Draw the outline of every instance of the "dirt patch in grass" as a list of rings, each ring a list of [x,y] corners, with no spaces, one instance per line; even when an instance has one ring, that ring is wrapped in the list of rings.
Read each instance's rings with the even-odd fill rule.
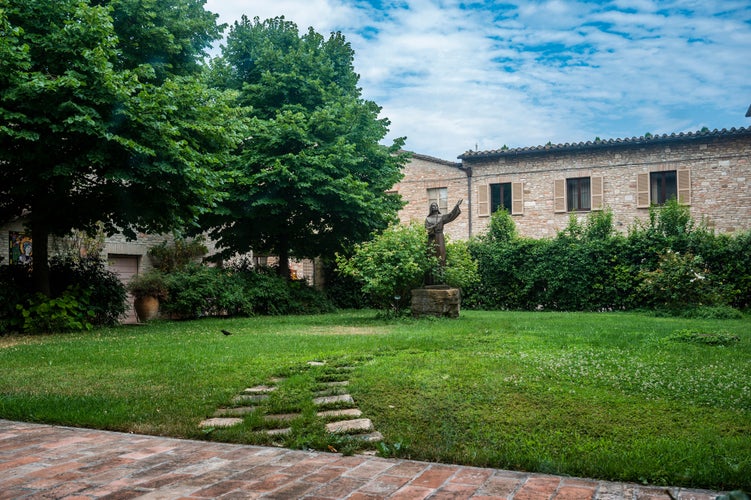
[[[312,326],[306,329],[306,333],[317,335],[378,335],[390,333],[390,329],[385,327],[368,327],[346,326]]]

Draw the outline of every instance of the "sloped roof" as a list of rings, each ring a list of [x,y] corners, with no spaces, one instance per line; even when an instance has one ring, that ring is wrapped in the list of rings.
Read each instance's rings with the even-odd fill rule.
[[[457,157],[462,160],[508,156],[546,153],[551,152],[563,152],[620,146],[632,146],[686,141],[720,137],[751,135],[751,127],[742,127],[738,128],[734,127],[730,129],[697,131],[699,132],[678,133],[617,139],[612,139],[560,144],[517,148],[508,148],[484,151],[468,151]]]

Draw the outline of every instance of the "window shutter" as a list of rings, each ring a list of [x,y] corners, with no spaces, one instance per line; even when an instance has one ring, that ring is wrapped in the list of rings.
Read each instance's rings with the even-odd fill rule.
[[[566,212],[566,183],[565,179],[556,179],[554,182],[554,212],[558,213],[561,212]]]
[[[590,177],[591,193],[591,210],[603,210],[603,176],[598,176],[596,177]]]
[[[486,217],[490,215],[489,189],[489,185],[485,184],[478,185],[478,215],[482,217]]]
[[[677,187],[678,199],[679,203],[687,205],[691,204],[690,174],[690,170],[686,169],[678,169],[677,172]]]
[[[519,215],[523,214],[523,182],[512,182],[512,206],[511,215]]]
[[[637,199],[636,204],[637,208],[649,208],[650,204],[649,185],[649,180],[650,178],[649,173],[637,173]]]

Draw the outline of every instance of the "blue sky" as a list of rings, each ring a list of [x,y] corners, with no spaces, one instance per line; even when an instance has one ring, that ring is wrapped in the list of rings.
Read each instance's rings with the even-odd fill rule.
[[[310,26],[323,35],[340,30],[355,50],[355,65],[365,97],[382,106],[382,116],[391,119],[391,137],[407,136],[406,150],[451,160],[466,151],[563,143],[668,133],[751,126],[745,114],[751,102],[751,0],[738,0],[488,1],[424,0],[207,0],[206,8],[220,15],[220,22],[232,23],[244,14],[262,19],[282,15],[304,31]]]

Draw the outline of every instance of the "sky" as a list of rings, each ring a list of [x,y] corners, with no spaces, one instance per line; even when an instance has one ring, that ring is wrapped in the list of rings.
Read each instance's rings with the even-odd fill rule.
[[[206,0],[206,9],[218,14],[220,22],[231,24],[245,15],[262,19],[280,16],[295,23],[303,34],[310,26],[323,35],[341,31],[354,50],[363,98],[376,102],[391,125],[385,144],[397,137],[406,137],[405,150],[453,161],[466,151],[558,144],[662,134],[751,126],[751,118],[744,117],[751,104],[751,0],[617,0],[607,1],[533,0],[528,1],[452,0]]]

